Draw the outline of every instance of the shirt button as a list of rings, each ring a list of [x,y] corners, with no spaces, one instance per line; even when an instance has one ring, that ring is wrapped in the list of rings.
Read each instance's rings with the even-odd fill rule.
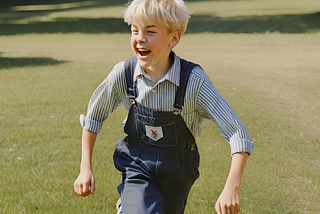
[[[154,89],[152,89],[152,93],[155,94],[156,94],[156,90]]]

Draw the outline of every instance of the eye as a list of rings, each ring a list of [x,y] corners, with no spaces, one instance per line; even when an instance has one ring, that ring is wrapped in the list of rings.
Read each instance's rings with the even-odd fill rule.
[[[148,31],[149,34],[155,34],[157,32],[153,31]]]
[[[134,29],[131,29],[131,32],[134,34],[138,34],[138,30]]]

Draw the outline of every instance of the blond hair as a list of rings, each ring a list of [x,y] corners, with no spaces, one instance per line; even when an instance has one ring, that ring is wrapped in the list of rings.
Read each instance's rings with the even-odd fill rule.
[[[168,33],[179,31],[181,35],[185,33],[190,16],[192,11],[187,8],[183,0],[134,0],[130,2],[129,1],[127,9],[124,12],[124,21],[130,25],[132,24],[134,20],[138,20],[144,24],[147,25],[155,23],[165,24],[168,28]]]

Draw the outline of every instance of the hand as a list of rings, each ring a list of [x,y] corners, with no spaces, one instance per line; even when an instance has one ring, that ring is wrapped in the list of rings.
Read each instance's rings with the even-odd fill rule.
[[[81,171],[77,179],[75,180],[74,185],[74,191],[79,195],[83,196],[87,196],[91,194],[94,194],[95,188],[95,181],[94,176],[92,172],[92,170],[81,170]]]
[[[237,188],[233,188],[225,187],[225,188],[218,199],[215,206],[215,209],[218,214],[236,214],[240,212],[240,208],[239,189]]]
[[[240,185],[242,177],[248,156],[248,153],[244,152],[240,152],[242,153],[237,153],[233,154],[232,158],[232,162],[230,172],[223,191],[222,192],[216,203],[215,208],[215,209],[218,214],[236,214],[240,212],[240,199],[239,195]]]

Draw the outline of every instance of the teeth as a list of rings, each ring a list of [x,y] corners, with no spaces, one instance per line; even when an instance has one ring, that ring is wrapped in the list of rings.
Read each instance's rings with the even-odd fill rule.
[[[138,51],[141,52],[151,52],[149,50],[141,48],[138,48]]]

